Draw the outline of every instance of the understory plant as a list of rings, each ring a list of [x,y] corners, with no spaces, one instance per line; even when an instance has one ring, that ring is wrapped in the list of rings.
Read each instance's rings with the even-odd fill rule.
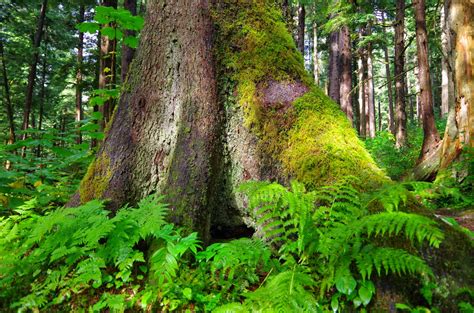
[[[343,183],[309,192],[300,183],[292,182],[290,190],[276,183],[260,182],[245,183],[241,190],[247,197],[257,225],[256,236],[212,244],[202,249],[196,233],[188,233],[166,221],[168,209],[160,196],[149,196],[133,207],[126,206],[114,213],[105,210],[103,202],[95,200],[76,208],[62,208],[40,215],[35,210],[17,209],[14,214],[0,220],[0,308],[15,311],[79,311],[85,308],[97,312],[107,309],[113,312],[123,312],[128,309],[136,311],[193,311],[240,312],[257,311],[296,312],[342,312],[352,308],[363,311],[369,306],[376,292],[373,279],[389,274],[413,276],[428,282],[432,277],[432,271],[416,253],[416,247],[422,244],[438,247],[444,235],[428,217],[398,211],[405,200],[407,189],[387,188],[372,194],[361,194],[352,187],[349,179]],[[398,246],[392,242],[404,242]]]

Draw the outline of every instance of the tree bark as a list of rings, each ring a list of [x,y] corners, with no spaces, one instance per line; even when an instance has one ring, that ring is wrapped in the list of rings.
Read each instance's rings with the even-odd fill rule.
[[[454,51],[448,56],[454,66],[455,90],[455,105],[450,106],[447,125],[443,141],[440,164],[441,168],[447,168],[450,164],[458,159],[464,147],[474,147],[474,107],[473,109],[474,98],[474,26],[472,22],[474,18],[474,2],[467,0],[450,0],[448,5],[449,11],[447,18],[449,32],[453,35],[452,40]]]
[[[8,123],[9,135],[8,140],[8,144],[13,144],[15,141],[15,128],[13,114],[13,107],[11,102],[9,85],[7,73],[6,63],[3,46],[3,41],[0,41],[0,56],[2,63],[2,67],[4,94],[4,100],[7,117]],[[7,163],[7,169],[11,166]]]
[[[436,128],[433,107],[432,86],[431,88],[430,72],[428,60],[428,39],[426,29],[425,6],[425,0],[416,0],[414,3],[414,7],[416,26],[416,33],[417,51],[419,75],[420,87],[420,99],[422,111],[422,116],[424,137],[419,162],[426,158],[427,158],[429,154],[434,152],[437,148],[440,138],[439,134]]]
[[[352,97],[351,93],[352,85],[352,60],[350,32],[348,26],[343,26],[340,32],[340,42],[341,46],[340,48],[341,68],[340,91],[340,96],[341,110],[345,113],[351,124],[353,124],[353,118]]]
[[[404,69],[405,61],[404,52],[405,48],[404,31],[405,7],[405,0],[397,0],[396,7],[395,37],[395,79],[396,101],[396,146],[400,148],[406,145],[407,138],[406,123],[406,103],[405,96]]]
[[[389,56],[388,45],[383,48],[384,52],[384,58],[386,75],[387,79],[388,101],[388,110],[389,108],[388,117],[388,123],[390,132],[395,136],[395,119],[394,115],[393,96],[392,81],[392,77],[390,67],[390,61]],[[386,13],[382,12],[382,22],[384,25],[382,28],[383,35],[386,36],[385,26],[385,14]]]
[[[106,89],[115,88],[116,72],[116,50],[117,41],[109,39],[107,36],[101,36],[100,63],[99,89]],[[103,105],[99,107],[99,111],[102,113],[101,130],[103,131],[110,120],[115,106],[115,99],[107,99]],[[110,7],[117,8],[117,0],[102,0],[101,5]],[[111,27],[115,25],[107,25]]]
[[[335,31],[330,34],[329,39],[329,52],[328,87],[328,93],[329,97],[333,99],[336,103],[340,104],[340,80],[339,82],[340,74],[340,45],[339,47],[340,39],[340,31]]]
[[[69,204],[73,205],[95,198],[110,199],[109,206],[115,210],[125,203],[133,204],[150,193],[164,194],[172,209],[171,220],[198,231],[205,242],[209,240],[211,226],[227,230],[239,223],[254,226],[244,200],[237,190],[241,183],[248,180],[270,180],[288,183],[291,178],[301,181],[310,188],[340,181],[347,175],[356,174],[361,180],[360,189],[370,188],[386,180],[356,135],[343,113],[318,89],[311,89],[312,79],[306,72],[302,62],[292,62],[301,58],[293,40],[287,35],[273,30],[283,28],[281,16],[270,0],[262,3],[229,2],[217,4],[213,16],[218,27],[214,28],[210,17],[209,0],[148,1],[145,26],[141,33],[142,39],[119,104],[105,139],[81,184],[79,192]],[[251,37],[244,36],[236,25],[246,25],[250,30],[265,24],[259,31],[270,41],[257,41],[257,47]],[[265,72],[249,77],[257,67]],[[340,164],[331,164],[336,159],[341,160]],[[267,57],[259,58],[262,50]],[[233,18],[239,16],[238,24]]]
[[[298,4],[298,28],[297,45],[298,49],[304,57],[305,51],[304,52],[305,45],[305,20],[306,14],[305,7],[300,1]]]
[[[365,54],[362,47],[359,53],[360,57],[358,63],[358,71],[359,83],[358,87],[359,91],[359,134],[361,138],[366,138],[367,131],[366,104],[365,97],[366,99],[366,77],[364,69],[364,63]]]
[[[36,128],[40,131],[42,130],[44,114],[44,106],[46,99],[46,85],[47,63],[47,48],[45,52],[45,53],[43,57],[41,77],[41,83],[40,98],[38,114],[38,128]],[[41,145],[36,146],[36,156],[40,158],[41,152]]]
[[[34,87],[36,77],[37,65],[39,58],[39,49],[43,33],[43,27],[45,22],[47,6],[47,0],[43,0],[33,41],[33,45],[32,47],[33,53],[32,60],[30,64],[26,94],[23,115],[22,131],[26,131],[29,127],[30,121],[30,115],[32,107],[32,103]],[[22,134],[22,139],[26,139],[26,133]],[[24,155],[25,149],[23,149],[22,155]]]
[[[373,73],[373,64],[372,49],[372,45],[370,42],[367,47],[367,91],[368,123],[368,133],[370,138],[375,138],[376,131],[375,108],[374,92]],[[368,27],[370,30],[370,25]],[[369,30],[369,35],[371,33]]]
[[[126,79],[130,64],[133,59],[136,50],[124,44],[122,44],[121,75],[121,80],[123,84]],[[133,16],[137,15],[137,0],[124,0],[124,8],[130,11]],[[136,36],[136,31],[127,30],[124,32],[124,36]]]
[[[449,108],[453,106],[455,101],[454,96],[454,87],[453,64],[450,62],[451,60],[450,56],[452,48],[452,43],[451,32],[448,26],[449,12],[449,8],[451,4],[451,0],[445,0],[443,5],[441,9],[440,20],[441,18],[441,29],[442,67],[442,81],[441,104],[441,115],[446,116],[449,111]]]
[[[78,128],[80,127],[80,123],[83,119],[82,94],[82,87],[83,55],[84,37],[84,33],[79,31],[77,61],[76,81],[75,118],[76,123]],[[82,23],[84,20],[85,10],[85,6],[81,5],[79,9],[78,23]],[[82,136],[80,131],[78,129],[76,143],[81,144],[82,142]]]
[[[318,45],[318,40],[317,27],[318,27],[316,23],[313,23],[313,55],[312,53],[313,61],[313,71],[314,81],[317,87],[320,83],[320,79],[319,77],[320,75],[319,70],[319,66]]]

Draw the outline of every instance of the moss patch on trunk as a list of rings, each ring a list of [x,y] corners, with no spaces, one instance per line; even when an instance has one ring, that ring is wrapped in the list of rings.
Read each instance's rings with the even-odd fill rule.
[[[237,96],[235,106],[240,107],[243,112],[246,127],[259,138],[258,146],[262,159],[271,161],[274,167],[281,168],[284,175],[301,181],[309,188],[338,182],[348,175],[356,175],[363,184],[363,189],[367,189],[389,179],[376,165],[339,107],[317,87],[313,83],[311,78],[305,70],[303,59],[285,25],[280,10],[272,0],[257,1],[227,0],[215,7],[214,15],[217,31],[216,55],[221,69],[219,74],[224,75],[234,82],[235,88],[232,92]]]

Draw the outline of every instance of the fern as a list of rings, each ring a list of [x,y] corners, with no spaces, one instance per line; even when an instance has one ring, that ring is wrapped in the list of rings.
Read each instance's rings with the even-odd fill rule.
[[[146,261],[143,252],[137,249],[138,241],[153,238],[157,241],[156,251],[150,259],[150,275],[162,282],[173,280],[179,267],[178,262],[188,250],[197,253],[198,243],[196,232],[184,238],[172,225],[165,222],[167,207],[162,201],[162,197],[150,196],[141,201],[136,208],[123,207],[114,217],[110,217],[110,212],[103,208],[103,203],[99,201],[92,201],[77,208],[61,208],[45,216],[35,216],[23,219],[21,215],[0,221],[3,227],[0,231],[6,235],[0,242],[0,284],[1,288],[0,297],[7,297],[16,294],[9,286],[28,286],[25,294],[12,305],[20,310],[46,308],[63,303],[74,295],[79,296],[86,288],[99,291],[101,286],[114,286],[118,288],[132,288],[139,266],[144,265]],[[113,310],[121,310],[127,306],[120,304],[126,300],[114,295],[109,295],[99,301],[96,307],[108,307]]]
[[[254,211],[257,224],[261,225],[264,238],[272,245],[279,247],[278,251],[286,266],[297,263],[306,264],[313,274],[320,278],[320,295],[324,296],[333,286],[343,295],[351,295],[358,285],[365,289],[364,281],[375,273],[379,275],[391,273],[402,275],[411,275],[432,276],[431,270],[422,259],[401,249],[383,246],[384,241],[391,237],[404,238],[411,244],[426,242],[433,247],[438,247],[444,237],[434,221],[423,216],[398,211],[399,207],[408,200],[409,192],[404,186],[396,185],[385,187],[367,196],[361,196],[350,184],[350,180],[327,187],[323,187],[313,192],[305,192],[303,186],[294,182],[289,190],[277,184],[261,183],[247,183],[243,189],[249,197],[249,208]],[[385,211],[377,213],[370,212],[368,208],[375,202],[380,203]],[[371,299],[366,297],[365,306]]]

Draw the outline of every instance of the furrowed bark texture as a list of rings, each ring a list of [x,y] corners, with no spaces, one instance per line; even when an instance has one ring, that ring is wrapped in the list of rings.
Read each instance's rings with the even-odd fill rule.
[[[115,210],[127,202],[136,203],[140,198],[155,192],[166,194],[173,208],[173,220],[180,224],[185,224],[205,235],[209,233],[209,199],[213,191],[208,188],[211,184],[212,161],[216,144],[216,130],[219,124],[214,65],[212,57],[212,27],[207,0],[180,0],[176,1],[148,1],[146,23],[142,33],[140,49],[129,75],[126,87],[129,91],[122,95],[120,103],[105,140],[81,185],[80,196],[82,202],[95,198],[109,198],[111,207]]]
[[[249,180],[275,180],[286,184],[292,177],[304,183],[310,189],[340,181],[349,175],[357,175],[360,179],[359,189],[371,188],[387,180],[358,139],[354,130],[338,106],[313,85],[313,79],[305,71],[302,57],[282,20],[281,12],[269,1],[247,2],[231,0],[220,1],[210,9],[209,1],[203,0],[156,1],[148,1],[146,21],[137,55],[131,67],[124,93],[97,157],[82,182],[76,204],[95,198],[110,198],[110,208],[115,209],[128,202],[133,204],[146,195],[156,192],[164,194],[172,208],[171,217],[174,222],[198,231],[205,242],[209,239],[211,226],[220,231],[243,225],[254,226],[243,197],[236,191],[242,182]]]

